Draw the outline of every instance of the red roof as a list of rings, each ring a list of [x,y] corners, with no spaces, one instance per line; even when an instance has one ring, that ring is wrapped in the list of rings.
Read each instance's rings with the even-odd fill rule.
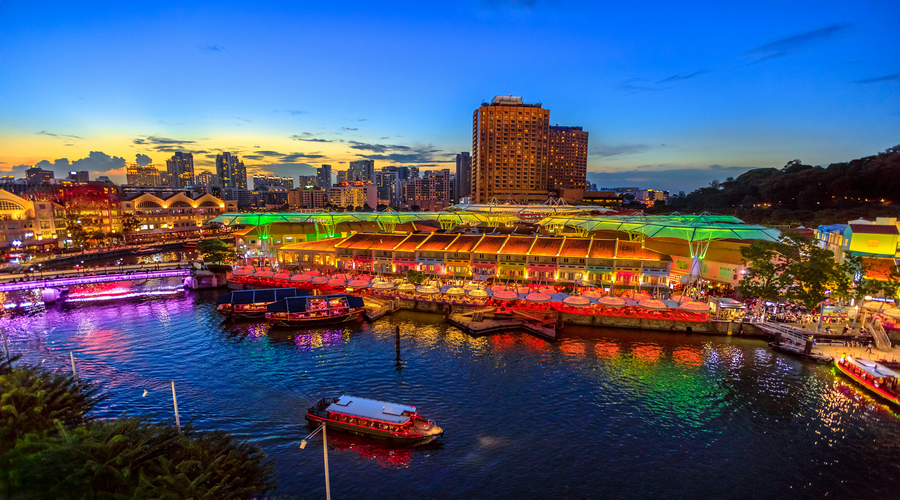
[[[301,242],[282,246],[279,250],[323,251],[327,250],[332,251],[337,247],[340,242],[344,241],[348,237],[340,237],[338,238],[332,238],[309,242]]]
[[[563,257],[569,257],[586,258],[591,241],[592,240],[584,238],[566,238],[558,254]]]
[[[589,258],[599,258],[610,259],[615,256],[616,240],[600,240],[594,239],[591,244]]]
[[[520,237],[510,236],[505,244],[501,248],[500,253],[507,254],[526,255],[529,251],[529,249],[535,241],[535,237]]]
[[[429,235],[414,234],[409,236],[406,240],[394,249],[396,251],[410,252],[414,252],[417,248]]]
[[[406,235],[386,234],[375,234],[368,240],[370,245],[367,249],[376,250],[383,250],[387,251],[392,250],[406,238]]]
[[[427,240],[420,244],[417,250],[426,251],[444,251],[447,247],[458,236],[455,234],[432,234]]]
[[[481,235],[459,235],[459,237],[447,247],[446,251],[451,252],[465,253],[471,251],[481,238]]]
[[[563,238],[556,238],[538,237],[531,248],[529,255],[534,256],[545,256],[556,257],[563,243]]]
[[[501,236],[485,235],[478,245],[471,251],[474,253],[498,253],[501,248],[506,241],[507,237],[505,236]]]
[[[896,225],[877,225],[855,224],[851,224],[850,226],[852,233],[878,234],[893,235],[898,235],[898,230]]]

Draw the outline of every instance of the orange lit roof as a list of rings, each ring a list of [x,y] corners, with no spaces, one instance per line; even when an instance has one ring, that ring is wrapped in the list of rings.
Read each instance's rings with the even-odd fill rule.
[[[309,251],[333,251],[340,242],[344,241],[348,237],[340,237],[338,238],[332,238],[308,242],[301,242],[283,246],[278,250]]]
[[[535,237],[522,237],[510,236],[505,244],[501,248],[499,253],[510,255],[524,255],[528,254],[530,248],[535,241]]]
[[[560,248],[563,243],[563,238],[550,238],[542,237],[537,238],[528,255],[537,256],[543,256],[556,257],[559,253]]]
[[[465,253],[471,251],[481,238],[481,235],[458,235],[460,236],[447,247],[446,251],[451,252]]]
[[[498,253],[506,241],[507,236],[503,236],[485,235],[484,237],[472,251],[475,253]]]
[[[418,250],[423,251],[443,251],[455,240],[458,235],[454,234],[432,234],[428,239],[419,245]]]
[[[371,233],[359,233],[352,236],[340,245],[340,247],[361,250],[391,250],[405,239],[406,235],[385,234]]]
[[[249,235],[249,234],[257,229],[257,226],[251,226],[246,228],[234,231],[233,230],[231,234],[235,236],[244,236]]]
[[[414,252],[417,248],[429,235],[413,234],[415,235],[411,235],[394,249],[396,251],[410,252]]]
[[[364,246],[367,239],[370,235],[365,233],[356,233],[351,236],[336,246],[342,248],[359,248],[361,244]]]
[[[566,238],[559,252],[559,256],[564,257],[570,257],[583,258],[587,257],[588,251],[590,246],[591,240],[586,238]]]
[[[594,239],[591,244],[589,258],[597,258],[610,259],[615,257],[616,240],[602,240]]]

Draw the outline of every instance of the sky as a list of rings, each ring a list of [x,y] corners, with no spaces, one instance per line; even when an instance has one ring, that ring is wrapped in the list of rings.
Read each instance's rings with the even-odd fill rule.
[[[0,173],[20,175],[34,164],[62,173],[83,169],[124,183],[125,163],[162,164],[176,151],[194,152],[195,173],[214,169],[215,155],[226,150],[242,156],[250,174],[309,175],[322,163],[339,170],[355,159],[375,159],[377,167],[399,165],[455,169],[455,154],[472,149],[472,112],[495,95],[516,95],[549,108],[551,124],[582,126],[589,134],[588,178],[602,187],[633,186],[686,192],[758,167],[782,167],[793,158],[817,166],[872,155],[900,143],[900,1],[869,1],[587,2],[552,0],[462,0],[455,2],[72,2],[0,0]]]

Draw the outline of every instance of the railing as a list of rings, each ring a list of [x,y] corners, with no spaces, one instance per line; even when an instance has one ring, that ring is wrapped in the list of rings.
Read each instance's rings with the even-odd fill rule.
[[[874,340],[876,347],[878,350],[887,352],[891,350],[891,343],[889,338],[886,332],[881,324],[875,321],[871,326]]]

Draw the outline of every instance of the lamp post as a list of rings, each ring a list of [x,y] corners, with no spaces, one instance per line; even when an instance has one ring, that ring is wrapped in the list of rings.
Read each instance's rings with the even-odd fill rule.
[[[324,422],[318,428],[308,435],[305,439],[301,440],[300,447],[302,450],[307,446],[307,441],[313,437],[321,431],[323,439],[323,448],[324,464],[325,476],[326,496],[326,500],[330,500],[330,495],[329,472],[328,466],[327,443],[326,425]]]

